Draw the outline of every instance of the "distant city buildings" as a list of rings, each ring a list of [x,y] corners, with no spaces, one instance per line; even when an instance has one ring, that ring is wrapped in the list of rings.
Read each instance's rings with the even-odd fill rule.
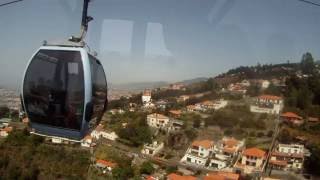
[[[174,90],[185,90],[186,88],[185,89],[185,84],[181,83],[173,83],[175,84],[170,84],[169,87],[169,89]]]

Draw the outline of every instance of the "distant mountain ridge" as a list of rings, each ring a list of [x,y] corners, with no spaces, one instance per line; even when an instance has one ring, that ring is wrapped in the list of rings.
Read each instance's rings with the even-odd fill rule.
[[[109,87],[113,89],[125,90],[132,91],[141,91],[145,89],[153,89],[162,87],[167,86],[171,84],[178,83],[182,83],[186,85],[190,85],[191,84],[208,80],[208,78],[206,77],[201,77],[197,78],[176,82],[156,81],[152,82],[142,82],[124,83],[120,84],[112,83],[109,84]]]

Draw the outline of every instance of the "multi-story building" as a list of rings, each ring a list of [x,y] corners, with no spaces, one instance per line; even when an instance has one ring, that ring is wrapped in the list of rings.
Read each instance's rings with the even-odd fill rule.
[[[169,119],[170,121],[169,117],[166,116],[161,114],[153,113],[154,114],[149,114],[147,117],[147,124],[151,127],[157,128],[159,129],[163,129],[167,128],[169,124]]]
[[[264,162],[265,160],[266,152],[260,149],[256,148],[248,148],[250,149],[246,149],[243,151],[241,159],[235,164],[234,168],[235,170],[239,170],[244,173],[246,174],[250,174],[256,172],[261,172],[263,167]]]
[[[182,95],[178,97],[177,100],[179,102],[184,102],[188,100],[189,98],[190,100],[190,96],[188,95]]]
[[[142,95],[142,102],[143,104],[148,103],[150,103],[152,99],[151,98],[151,90],[146,89],[146,91],[145,89]]]
[[[195,140],[187,150],[184,156],[181,160],[181,162],[191,164],[202,167],[204,167],[209,158],[213,151],[214,147],[214,142],[210,140],[197,140],[196,142]]]
[[[250,106],[250,110],[251,112],[260,113],[275,114],[279,114],[283,107],[283,98],[278,96],[268,95],[262,95],[258,97],[257,97],[254,103]]]
[[[211,158],[210,159],[209,167],[212,168],[218,169],[222,169],[227,167],[233,164],[231,164],[237,157],[239,153],[242,149],[244,145],[244,140],[240,141],[233,138],[225,137],[223,139],[219,141],[215,144],[213,153]]]
[[[306,154],[306,150],[303,145],[297,144],[278,144],[278,145],[272,153],[269,163],[272,167],[276,169],[287,170],[291,170],[298,171],[302,170],[304,161],[304,158]]]

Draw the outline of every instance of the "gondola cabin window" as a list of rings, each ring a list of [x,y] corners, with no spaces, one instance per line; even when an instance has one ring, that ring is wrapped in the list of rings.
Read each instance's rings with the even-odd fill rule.
[[[96,59],[96,58],[89,54],[89,58],[91,71],[92,89],[92,95],[93,113],[92,115],[90,124],[94,123],[98,123],[101,119],[107,105],[107,88],[105,72],[104,73],[103,67],[99,60]]]
[[[42,49],[33,58],[26,72],[23,91],[25,101],[24,102],[28,116],[35,123],[56,127],[68,129],[79,130],[81,129],[84,105],[84,80],[83,65],[81,60],[81,56],[79,51],[46,50]]]

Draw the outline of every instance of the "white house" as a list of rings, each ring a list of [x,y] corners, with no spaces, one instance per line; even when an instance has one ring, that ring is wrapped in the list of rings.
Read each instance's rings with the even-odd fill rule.
[[[268,88],[270,85],[270,81],[266,80],[262,80],[261,83],[261,88],[264,89]]]
[[[260,113],[275,114],[279,114],[283,107],[283,98],[278,96],[268,95],[262,95],[258,97],[257,97],[255,101],[251,106],[250,104],[250,110],[251,112]]]
[[[13,129],[12,127],[8,126],[0,130],[0,136],[3,137],[7,137],[9,134]]]
[[[115,141],[118,137],[118,135],[113,131],[104,130],[104,126],[101,124],[99,124],[91,133],[91,135],[93,138],[97,140],[101,138],[105,138],[109,140]]]
[[[227,106],[228,102],[227,100],[219,99],[221,100],[217,100],[213,102],[214,104],[214,109],[217,110],[223,108]]]
[[[163,129],[167,127],[169,123],[169,117],[166,116],[161,114],[153,113],[154,114],[149,114],[147,117],[147,124],[151,127],[157,128],[159,129]]]
[[[210,140],[196,140],[198,141],[194,141],[190,147],[187,150],[184,156],[181,160],[181,162],[191,164],[202,167],[204,167],[209,158],[211,153],[213,152],[214,146],[214,142]]]
[[[244,140],[240,141],[233,138],[225,137],[223,139],[219,141],[215,144],[213,154],[211,159],[209,165],[210,168],[221,169],[225,168],[230,165],[237,156],[244,146]]]
[[[92,141],[92,137],[89,135],[88,135],[84,137],[85,138],[81,140],[81,146],[86,147],[91,147]]]
[[[240,170],[246,174],[250,174],[256,172],[261,172],[262,170],[263,164],[266,157],[266,152],[260,149],[256,148],[248,148],[250,149],[245,149],[242,154],[242,156],[240,160],[234,167],[236,169]]]
[[[142,95],[142,102],[143,104],[148,103],[152,102],[151,101],[151,90],[146,89],[146,91],[145,89]]]
[[[184,124],[184,122],[180,120],[172,119],[170,119],[170,120],[167,127],[167,131],[170,132],[177,131],[181,130]]]
[[[160,152],[163,148],[164,147],[164,143],[163,142],[159,143],[156,141],[155,141],[150,144],[145,144],[142,150],[141,151],[142,154],[144,154],[148,155],[153,156]]]
[[[98,140],[103,135],[101,134],[104,128],[102,124],[100,124],[91,132],[91,136],[96,139]]]
[[[122,109],[111,109],[109,112],[113,115],[118,114],[122,114],[126,112]]]
[[[104,172],[105,174],[107,169],[110,173],[111,172],[113,168],[117,167],[117,163],[112,162],[110,161],[99,159],[100,160],[96,160],[96,167],[100,168],[103,170],[103,174]]]
[[[247,80],[242,80],[240,84],[243,86],[248,87],[252,84],[249,83],[251,82]]]
[[[209,166],[210,168],[221,169],[226,168],[228,164],[227,165],[227,161],[219,159],[220,158],[213,157],[215,158],[211,158],[210,161]]]
[[[278,144],[277,148],[273,151],[269,162],[269,165],[276,169],[287,170],[294,170],[298,171],[302,170],[305,156],[306,156],[306,150],[303,145],[297,144]]]
[[[101,134],[102,137],[109,140],[115,141],[118,137],[118,135],[113,131],[102,131]]]

